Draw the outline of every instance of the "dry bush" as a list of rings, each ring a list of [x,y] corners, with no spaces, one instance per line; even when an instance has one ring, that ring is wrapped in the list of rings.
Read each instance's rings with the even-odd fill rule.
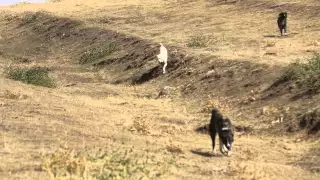
[[[292,81],[297,84],[299,88],[305,88],[311,92],[314,93],[318,93],[320,88],[320,55],[317,55],[312,58],[308,59],[306,63],[298,61],[297,61],[291,64],[283,74],[278,81],[284,82],[288,81]]]
[[[136,118],[133,123],[129,130],[131,131],[138,132],[144,134],[149,134],[151,133],[150,129],[151,130],[149,123],[146,122],[146,120],[138,118]]]
[[[209,38],[201,34],[199,35],[195,35],[190,37],[187,43],[187,46],[190,47],[199,47],[197,48],[203,47],[207,47],[210,41],[209,42]]]

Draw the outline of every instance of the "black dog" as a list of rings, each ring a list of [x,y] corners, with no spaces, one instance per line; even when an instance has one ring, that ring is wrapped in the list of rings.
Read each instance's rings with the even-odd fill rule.
[[[234,136],[232,126],[230,119],[226,118],[223,117],[219,111],[215,108],[212,109],[212,114],[209,126],[209,130],[212,141],[213,152],[214,151],[215,153],[215,139],[217,132],[219,136],[220,151],[222,154],[226,154],[231,155],[231,147],[234,140]]]
[[[282,12],[280,13],[279,13],[277,22],[278,24],[279,29],[282,37],[283,34],[283,30],[286,35],[287,29],[287,12]]]

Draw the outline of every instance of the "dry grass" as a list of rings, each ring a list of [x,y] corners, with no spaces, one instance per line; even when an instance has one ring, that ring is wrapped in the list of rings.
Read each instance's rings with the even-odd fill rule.
[[[107,42],[104,44],[100,45],[100,46],[89,49],[80,57],[79,62],[81,64],[86,64],[94,62],[94,61],[106,56],[107,56],[113,53],[116,49],[116,44],[113,42]]]
[[[186,111],[186,99],[180,99],[180,94],[173,90],[167,98],[144,98],[149,92],[156,94],[156,88],[144,85],[134,87],[109,85],[102,81],[91,81],[84,83],[80,81],[67,79],[67,75],[75,74],[82,78],[96,76],[95,72],[90,71],[86,72],[70,62],[70,54],[54,53],[49,55],[46,62],[34,62],[40,65],[49,65],[56,68],[57,80],[75,84],[71,87],[62,87],[51,89],[23,84],[0,77],[0,140],[1,148],[0,179],[48,179],[52,177],[58,179],[80,178],[85,179],[106,179],[110,178],[137,179],[144,177],[154,178],[161,174],[160,179],[223,179],[318,179],[318,175],[293,164],[311,148],[310,142],[296,142],[293,137],[241,136],[236,132],[233,156],[229,158],[221,157],[207,157],[207,152],[211,151],[211,142],[208,136],[196,134],[193,129],[198,126],[202,114]],[[57,3],[39,4],[26,4],[22,6],[0,8],[17,12],[46,10],[57,15],[71,17],[85,21],[87,26],[108,28],[121,32],[135,35],[158,42],[180,46],[192,53],[198,54],[215,55],[226,60],[244,59],[262,63],[288,63],[293,59],[310,55],[305,49],[305,45],[316,50],[320,49],[316,39],[319,35],[316,25],[319,21],[316,12],[316,1],[291,0],[288,8],[311,8],[308,12],[316,14],[311,17],[303,11],[289,14],[289,36],[281,38],[277,37],[278,33],[275,22],[279,8],[272,9],[271,6],[280,4],[270,0],[255,1],[251,0],[231,4],[214,1],[191,1],[187,0],[151,1],[144,0],[114,1],[81,0],[75,1],[66,0]],[[219,108],[224,113],[232,112],[229,100],[224,97],[212,97],[203,111],[208,113],[213,106]],[[207,39],[204,46],[198,48],[186,47],[189,37],[196,34],[202,34],[207,37],[214,37],[214,43]],[[112,25],[99,24],[91,19],[107,18]],[[97,56],[90,50],[89,63],[102,56],[98,51]],[[270,48],[275,48],[277,53],[273,56],[262,56]],[[27,24],[36,21],[35,16],[29,16],[22,21]],[[118,92],[115,94],[101,95],[101,92]],[[59,149],[61,144],[66,144],[69,148]],[[0,65],[7,61],[0,57]],[[208,114],[201,120],[208,122]],[[283,144],[288,144],[292,148],[284,148]],[[268,35],[277,40],[268,40]],[[11,20],[17,16],[6,16]],[[199,104],[191,106],[201,109]],[[101,151],[91,152],[99,147]],[[69,65],[70,69],[63,69]],[[24,94],[28,98],[21,98]],[[107,148],[104,143],[108,143]]]
[[[191,37],[196,33],[207,35],[212,33],[216,38],[215,43],[209,44],[205,47],[194,49],[192,47],[187,49],[196,54],[203,54],[219,56],[224,59],[228,59],[251,60],[255,62],[275,64],[276,63],[287,64],[293,59],[310,57],[312,53],[319,51],[319,46],[312,43],[319,35],[317,28],[319,16],[317,13],[317,3],[311,0],[307,1],[296,0],[285,3],[281,3],[268,0],[250,1],[240,1],[236,3],[221,3],[221,1],[205,1],[201,0],[195,1],[149,1],[145,0],[115,1],[98,1],[94,0],[84,1],[67,1],[51,4],[24,5],[22,9],[22,7],[11,8],[10,10],[19,11],[36,11],[40,9],[49,11],[59,15],[70,16],[74,16],[81,20],[88,20],[87,23],[91,23],[93,19],[112,17],[112,26],[107,27],[114,30],[138,36],[167,44],[174,44],[184,47]],[[276,21],[278,13],[285,9],[289,11],[288,24],[288,31],[289,35],[284,37],[279,37]],[[264,46],[264,41],[268,41],[270,37],[277,39],[277,43],[267,43],[267,46],[271,46],[277,49],[281,49],[281,53],[274,54],[273,56],[263,56],[267,50]],[[68,7],[68,11],[61,11],[61,7]],[[309,9],[306,11],[297,11],[297,9]],[[145,29],[140,27],[145,25]],[[99,10],[103,7],[104,11]],[[95,24],[97,27],[102,25]],[[308,14],[314,14],[310,17]]]
[[[302,62],[298,61],[291,64],[290,65],[281,77],[280,79],[284,81],[294,81],[300,88],[304,88],[313,93],[315,93],[319,92],[320,86],[319,78],[320,70],[320,55],[317,55],[312,58],[308,59],[306,62]]]
[[[194,35],[193,37],[192,35],[188,41],[187,46],[190,47],[196,47],[200,48],[207,47],[209,43],[209,39],[203,35]]]
[[[146,89],[151,90],[150,87],[141,86],[136,88],[101,84],[91,84],[87,83],[70,88],[44,90],[40,87],[36,87],[20,84],[10,80],[1,78],[0,92],[6,93],[8,86],[13,90],[6,97],[0,96],[0,101],[4,103],[0,110],[3,119],[1,133],[4,147],[0,152],[4,154],[0,167],[4,173],[0,177],[15,177],[21,179],[48,179],[49,175],[57,179],[86,179],[113,178],[117,177],[121,179],[138,179],[142,177],[154,177],[161,175],[158,179],[171,179],[177,177],[189,177],[193,179],[205,179],[214,176],[222,179],[235,178],[250,179],[278,177],[282,178],[286,175],[291,178],[298,177],[314,178],[314,175],[290,164],[300,157],[309,147],[307,143],[294,144],[291,138],[282,136],[281,140],[287,140],[291,150],[284,150],[278,138],[270,138],[276,143],[270,144],[270,139],[260,139],[263,137],[241,137],[236,134],[234,149],[234,154],[231,158],[207,157],[190,153],[190,151],[199,150],[200,154],[211,150],[211,143],[208,136],[196,134],[193,129],[199,123],[185,113],[184,108],[169,99],[151,99],[139,98],[136,93]],[[92,95],[102,89],[106,91],[117,91],[118,95],[100,98],[80,93],[90,90]],[[28,95],[28,99],[19,99],[15,92]],[[18,171],[21,167],[29,168],[25,171]],[[189,123],[178,123],[181,119]],[[16,160],[24,163],[20,165],[16,164]],[[220,168],[216,171],[208,167]],[[295,171],[297,175],[289,175]],[[284,169],[277,173],[278,168]],[[133,132],[127,130],[134,128]],[[15,172],[10,175],[10,171]],[[25,156],[26,152],[30,155]]]
[[[43,155],[41,168],[49,174],[52,179],[124,179],[146,179],[163,178],[168,175],[170,175],[170,164],[168,164],[169,160],[163,159],[159,161],[150,157],[145,154],[137,154],[132,148],[125,150],[120,147],[114,147],[111,149],[87,150],[81,153],[71,149],[60,149],[51,154]]]

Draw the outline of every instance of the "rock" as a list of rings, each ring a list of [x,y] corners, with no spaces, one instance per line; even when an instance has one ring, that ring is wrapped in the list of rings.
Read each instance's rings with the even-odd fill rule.
[[[215,70],[211,70],[207,72],[206,75],[208,77],[209,77],[215,74],[217,72]]]
[[[283,147],[283,149],[287,150],[291,150],[291,146],[290,148],[287,144],[284,144]]]

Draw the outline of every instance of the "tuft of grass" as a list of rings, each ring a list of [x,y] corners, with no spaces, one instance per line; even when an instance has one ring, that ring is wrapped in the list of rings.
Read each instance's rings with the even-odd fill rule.
[[[22,69],[24,68],[11,68],[8,70],[7,71],[7,78],[13,79],[14,80],[23,82],[27,84],[32,84],[34,85],[47,87],[51,88],[56,87],[56,85],[54,79],[49,76],[48,71],[46,68],[38,67],[33,67],[29,69],[28,68]]]
[[[167,163],[158,161],[144,155],[137,155],[132,148],[124,150],[123,148],[116,148],[112,150],[102,150],[104,149],[86,151],[81,153],[70,149],[60,149],[53,153],[42,156],[42,160],[41,167],[50,175],[51,179],[96,179],[100,180],[119,179],[153,179],[160,178],[169,173],[169,167]]]
[[[36,13],[28,12],[24,14],[21,19],[20,26],[22,26],[32,23],[34,23],[39,15],[39,13]]]
[[[207,46],[209,42],[208,38],[203,35],[193,35],[195,36],[191,36],[188,41],[187,44],[188,47],[205,47]]]
[[[86,51],[80,58],[79,61],[80,64],[85,64],[90,63],[98,59],[109,55],[115,51],[116,51],[116,46],[114,42],[108,42],[103,45],[99,47],[96,47]]]
[[[305,62],[297,61],[289,65],[289,66],[285,72],[281,77],[280,79],[284,81],[293,81],[301,88],[306,88],[311,91],[311,92],[316,93],[319,91],[320,87],[320,55],[317,55],[312,58],[307,60],[307,62]]]

